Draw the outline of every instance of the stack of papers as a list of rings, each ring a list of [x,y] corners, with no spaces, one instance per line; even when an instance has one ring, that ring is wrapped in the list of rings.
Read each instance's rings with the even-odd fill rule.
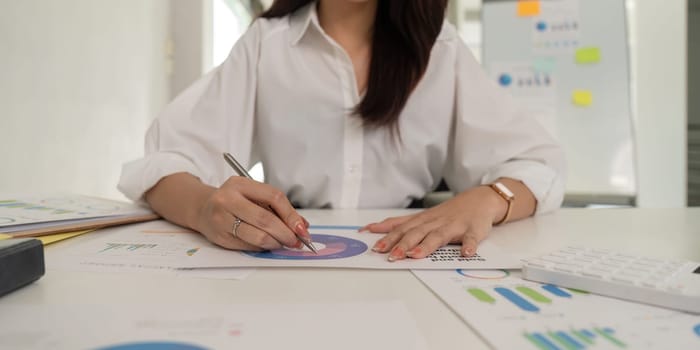
[[[156,219],[157,215],[148,209],[133,204],[99,198],[77,195],[56,195],[52,196],[0,196],[0,233],[16,237],[33,237],[64,232],[71,232],[105,227],[122,224],[146,221]]]

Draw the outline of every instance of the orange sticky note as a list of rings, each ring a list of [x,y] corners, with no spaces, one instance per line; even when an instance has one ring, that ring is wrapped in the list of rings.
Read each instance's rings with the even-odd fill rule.
[[[592,105],[593,103],[593,95],[591,91],[587,90],[575,90],[573,93],[572,98],[573,102],[576,106],[583,107],[588,107]]]
[[[519,17],[527,17],[536,16],[540,14],[541,10],[540,4],[541,6],[540,0],[519,0],[517,3],[517,13]]]

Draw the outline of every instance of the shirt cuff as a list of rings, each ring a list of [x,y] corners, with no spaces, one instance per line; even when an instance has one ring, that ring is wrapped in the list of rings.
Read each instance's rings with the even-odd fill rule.
[[[157,152],[148,155],[141,159],[127,163],[123,166],[118,188],[126,197],[141,205],[145,204],[144,194],[154,186],[163,178],[172,174],[184,172],[189,173],[201,179],[201,177],[197,168],[189,159],[177,153]]]
[[[493,169],[481,178],[481,184],[488,184],[494,182],[500,178],[511,178],[523,182],[533,194],[537,201],[536,214],[546,213],[555,210],[561,206],[564,194],[564,185],[562,176],[551,168],[539,162],[528,160],[515,160],[503,164]]]

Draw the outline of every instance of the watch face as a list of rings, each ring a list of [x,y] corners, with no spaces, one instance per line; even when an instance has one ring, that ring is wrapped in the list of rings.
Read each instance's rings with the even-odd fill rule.
[[[511,199],[515,196],[514,195],[506,186],[499,182],[497,182],[493,184],[497,189],[501,191],[504,195],[510,199]]]

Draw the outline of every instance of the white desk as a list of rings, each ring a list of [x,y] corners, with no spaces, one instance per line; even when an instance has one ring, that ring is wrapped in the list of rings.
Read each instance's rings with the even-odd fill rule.
[[[402,300],[411,312],[431,349],[454,348],[487,349],[487,345],[458,317],[408,271],[382,271],[323,269],[260,269],[244,281],[202,280],[192,283],[189,279],[147,274],[104,274],[80,272],[47,271],[46,275],[34,284],[0,298],[0,305],[17,304],[87,304],[170,303],[177,304],[194,300],[199,303],[219,304],[223,303],[308,302],[342,302],[384,300]],[[617,249],[632,253],[666,257],[675,257],[700,261],[700,208],[688,209],[562,209],[556,213],[513,223],[494,229],[490,239],[505,249],[524,251],[539,254],[555,249],[564,244],[580,244]],[[410,212],[410,211],[304,211],[303,215],[314,224],[337,224],[356,225]],[[81,239],[79,237],[56,245],[68,245]]]

